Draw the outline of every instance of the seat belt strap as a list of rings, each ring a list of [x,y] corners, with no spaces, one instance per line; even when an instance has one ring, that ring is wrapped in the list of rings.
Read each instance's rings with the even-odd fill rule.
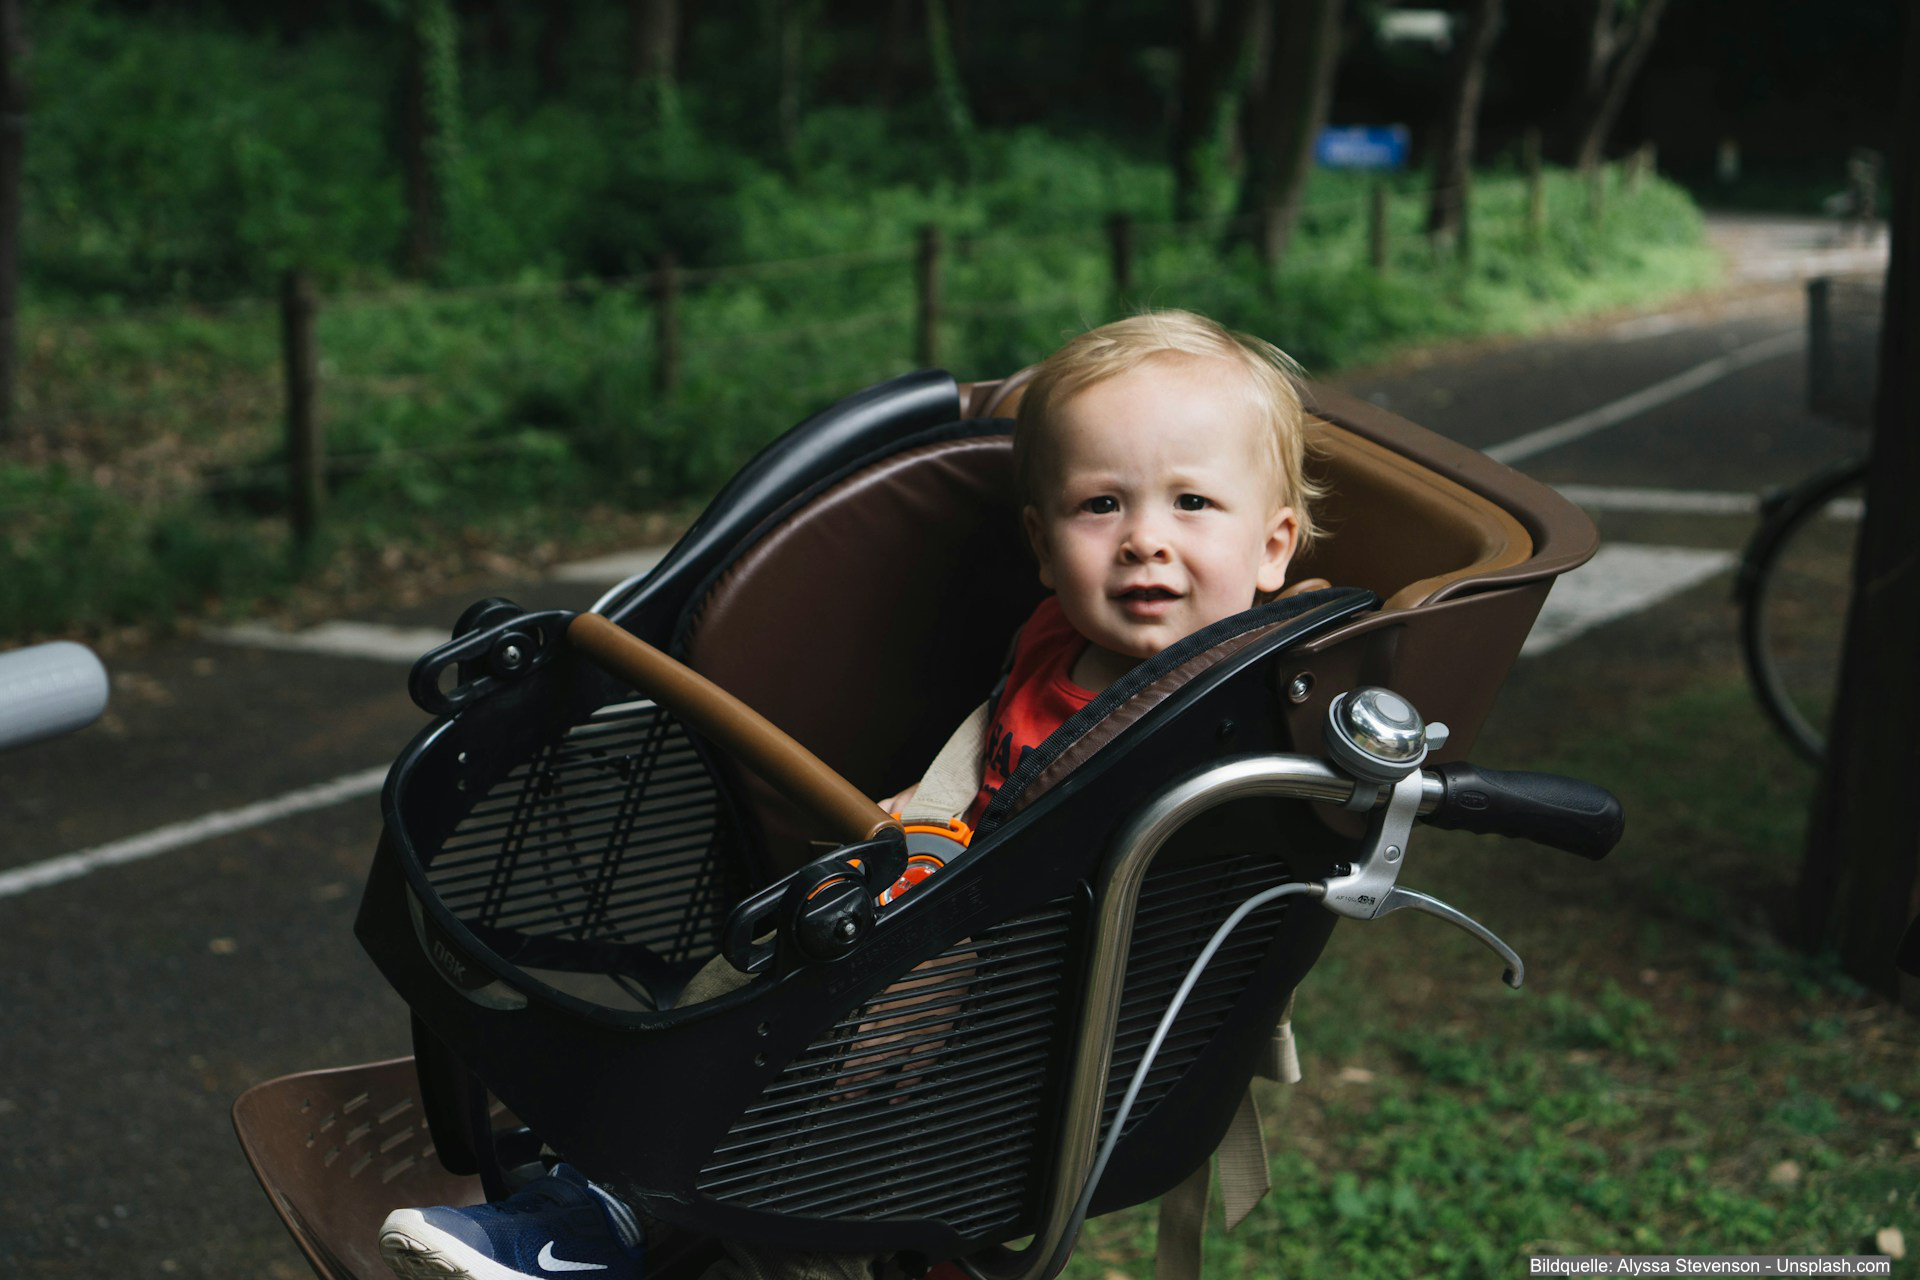
[[[1242,1097],[1218,1149],[1221,1188],[1226,1228],[1230,1233],[1248,1216],[1270,1189],[1268,1162],[1257,1103],[1250,1085]]]
[[[1210,1156],[1186,1179],[1163,1196],[1160,1203],[1155,1262],[1155,1280],[1200,1280],[1201,1246],[1212,1182],[1212,1160]]]
[[[1275,1027],[1262,1063],[1256,1074],[1277,1083],[1292,1084],[1299,1083],[1302,1078],[1296,1043],[1291,1024],[1293,998],[1291,994]]]
[[[903,821],[942,824],[967,811],[977,795],[981,782],[991,703],[991,698],[981,704],[961,723],[935,757],[901,815]]]
[[[1230,1233],[1247,1217],[1271,1188],[1268,1160],[1258,1106],[1250,1082],[1217,1148],[1225,1225]],[[1155,1269],[1156,1280],[1201,1280],[1201,1242],[1213,1179],[1212,1158],[1161,1199]],[[1291,994],[1264,1052],[1256,1076],[1282,1083],[1297,1083],[1302,1079],[1291,1023],[1293,1000]]]

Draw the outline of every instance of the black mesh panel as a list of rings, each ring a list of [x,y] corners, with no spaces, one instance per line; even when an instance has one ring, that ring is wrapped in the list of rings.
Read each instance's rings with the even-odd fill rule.
[[[606,707],[506,775],[470,812],[428,867],[428,879],[446,907],[496,949],[513,950],[523,967],[600,974],[643,1008],[656,1003],[646,988],[647,968],[684,967],[711,954],[725,911],[739,895],[736,866],[721,804],[709,773],[680,723],[647,701]]]
[[[742,1115],[699,1175],[698,1188],[717,1199],[772,1212],[831,1218],[874,1220],[925,1217],[943,1221],[965,1236],[1002,1231],[1015,1224],[1030,1193],[1055,1040],[1064,1030],[1068,908],[1063,901],[1037,913],[1003,922],[935,958],[822,1035],[775,1078],[758,1103]]]

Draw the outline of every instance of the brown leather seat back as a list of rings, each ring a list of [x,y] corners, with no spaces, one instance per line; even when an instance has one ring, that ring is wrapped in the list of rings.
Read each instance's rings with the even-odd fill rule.
[[[690,665],[753,707],[871,795],[882,798],[916,781],[947,735],[993,688],[1013,633],[1042,595],[1012,495],[1010,437],[991,433],[921,446],[879,462],[831,486],[759,540],[718,579],[687,630],[683,654]],[[763,827],[772,875],[807,859],[811,824],[753,778],[734,778]]]

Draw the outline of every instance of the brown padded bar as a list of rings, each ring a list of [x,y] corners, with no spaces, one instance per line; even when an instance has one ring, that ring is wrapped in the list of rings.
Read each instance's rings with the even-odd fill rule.
[[[1364,400],[1317,385],[1308,385],[1309,409],[1327,422],[1385,447],[1431,478],[1455,486],[1519,523],[1529,541],[1529,552],[1516,559],[1507,554],[1444,576],[1425,599],[1428,604],[1474,592],[1549,580],[1590,560],[1598,545],[1598,533],[1589,515],[1550,487],[1463,444],[1416,425]]]
[[[1438,599],[1448,585],[1526,562],[1533,552],[1533,543],[1521,522],[1492,502],[1391,449],[1319,418],[1308,420],[1313,452],[1308,469],[1330,489],[1315,511],[1325,537],[1303,556],[1293,571],[1298,575],[1323,577],[1337,584],[1364,586],[1382,597],[1386,609],[1401,609]]]
[[[721,688],[601,615],[583,612],[569,625],[568,638],[576,649],[641,692],[768,782],[791,800],[825,819],[835,835],[850,842],[871,839],[887,829],[899,830],[901,825],[858,789],[764,717]]]

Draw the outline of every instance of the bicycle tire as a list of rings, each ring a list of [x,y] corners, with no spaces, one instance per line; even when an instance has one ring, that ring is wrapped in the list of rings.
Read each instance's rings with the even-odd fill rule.
[[[1749,679],[1764,714],[1797,753],[1816,765],[1825,759],[1826,729],[1834,696],[1851,597],[1854,554],[1868,459],[1857,458],[1835,465],[1770,498],[1763,505],[1763,521],[1743,552],[1736,584],[1742,651]]]

